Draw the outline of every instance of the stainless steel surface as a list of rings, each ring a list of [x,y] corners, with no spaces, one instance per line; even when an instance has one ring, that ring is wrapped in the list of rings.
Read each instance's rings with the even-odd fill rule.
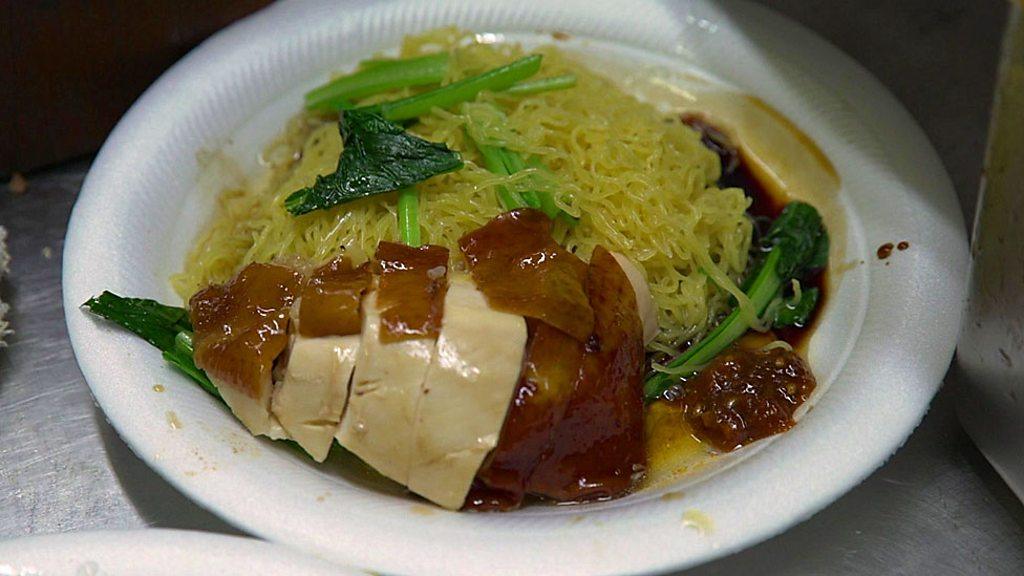
[[[964,425],[977,444],[1017,495],[1024,499],[1024,411],[1024,256],[1024,168],[1019,154],[1024,146],[1024,19],[1021,7],[1015,4],[1007,31],[993,109],[988,148],[972,243],[972,267],[967,314],[957,351],[956,374],[960,392],[959,414]]]
[[[28,192],[17,196],[0,188],[0,223],[11,229],[12,273],[2,293],[14,304],[12,347],[0,351],[0,539],[26,534],[99,528],[157,526],[233,532],[230,527],[185,499],[131,454],[96,409],[73,359],[63,323],[59,285],[61,245],[68,214],[89,163],[85,160],[31,176]],[[692,574],[828,574],[845,575],[926,574],[1019,575],[1024,573],[1024,509],[957,424],[953,393],[948,386],[940,392],[923,424],[891,461],[830,507],[788,532],[751,549],[697,569]],[[833,2],[822,0],[788,0],[768,3],[819,32],[868,67],[903,100],[936,145],[955,182],[963,207],[973,207],[1005,7],[1003,0]]]

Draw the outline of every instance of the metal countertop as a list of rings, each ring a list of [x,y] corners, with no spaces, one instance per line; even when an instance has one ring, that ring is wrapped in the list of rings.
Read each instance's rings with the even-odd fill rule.
[[[61,250],[68,214],[90,163],[84,159],[30,175],[29,191],[19,196],[0,188],[0,223],[9,229],[13,269],[1,293],[13,306],[12,320],[15,330],[9,349],[0,349],[0,539],[28,534],[108,528],[167,527],[234,533],[239,532],[185,498],[136,458],[118,437],[95,405],[73,358],[64,323],[60,293]],[[955,388],[947,381],[920,427],[890,461],[859,486],[814,517],[782,535],[733,556],[703,566],[687,574],[824,574],[847,575],[919,574],[1024,575],[1024,509],[970,441],[954,415]],[[895,93],[924,127],[951,174],[969,223],[973,213],[997,56],[1006,7],[1004,0],[924,0],[837,2],[822,0],[786,0],[765,3],[810,27],[861,62]]]

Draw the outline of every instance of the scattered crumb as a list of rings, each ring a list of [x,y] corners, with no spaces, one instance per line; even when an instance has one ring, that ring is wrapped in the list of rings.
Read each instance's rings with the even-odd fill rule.
[[[8,184],[8,188],[11,193],[19,195],[25,193],[28,187],[28,181],[20,172],[14,172]]]
[[[48,260],[52,258],[53,254],[53,252],[52,248],[48,246],[44,246],[41,250],[41,253],[44,258]]]
[[[571,37],[569,34],[563,31],[552,31],[551,36],[554,40],[561,41],[565,41],[570,39]]]
[[[689,528],[696,530],[700,535],[707,535],[711,533],[713,529],[713,522],[706,514],[694,509],[689,509],[683,512],[682,518],[683,526]]]
[[[254,443],[252,436],[243,435],[233,430],[223,429],[217,435],[230,447],[233,454],[254,457],[259,457],[261,454],[258,443]]]
[[[684,496],[684,491],[671,491],[673,492],[668,492],[662,495],[660,499],[664,501],[674,501],[682,499]]]
[[[183,425],[174,411],[166,411],[166,418],[169,425],[172,430],[177,430],[183,428]]]
[[[321,494],[316,497],[316,501],[319,502],[324,502],[331,494],[328,492],[324,492],[326,493]]]
[[[586,517],[582,514],[578,514],[571,517],[569,522],[571,523],[569,524],[577,524],[583,521]]]
[[[900,241],[897,245],[897,250],[902,251],[906,250],[910,247],[910,243],[907,241]]]
[[[165,387],[161,384],[155,384],[152,388],[153,392],[161,393],[165,391]]]
[[[413,504],[410,509],[413,514],[421,516],[431,516],[437,513],[437,510],[433,507],[421,504]]]
[[[193,477],[197,475],[198,473],[195,471],[191,470],[187,470],[186,472],[185,470],[185,475],[189,477]]]

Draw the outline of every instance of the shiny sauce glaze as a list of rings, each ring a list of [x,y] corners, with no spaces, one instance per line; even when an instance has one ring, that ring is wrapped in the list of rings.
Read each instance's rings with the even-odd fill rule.
[[[633,289],[626,275],[610,253],[600,246],[594,250],[588,269],[587,292],[595,317],[594,331],[586,343],[582,367],[564,415],[552,434],[547,449],[529,481],[527,488],[531,493],[561,502],[599,500],[619,497],[631,490],[646,468],[642,390],[644,355],[643,330]]]
[[[291,268],[269,264],[250,264],[232,280],[224,284],[211,286],[195,294],[189,301],[190,318],[194,328],[195,365],[206,371],[218,384],[231,386],[253,398],[259,397],[264,391],[259,388],[270,385],[274,361],[287,348],[290,310],[302,284],[302,276]]]
[[[533,209],[519,209],[499,215],[484,226],[460,238],[459,245],[474,281],[487,298],[488,304],[496,310],[541,320],[581,341],[590,336],[594,328],[594,314],[581,281],[586,273],[586,264],[578,257],[559,245],[551,236],[553,222],[541,212]]]
[[[298,310],[298,333],[306,337],[341,336],[360,333],[361,328],[361,319],[360,306],[363,293],[371,286],[372,276],[368,262],[354,268],[347,257],[342,256],[336,258],[312,272],[301,289]]]
[[[436,338],[440,329],[447,283],[449,250],[439,246],[412,247],[402,244],[381,241],[376,251],[375,258],[380,278],[377,294],[377,305],[380,310],[381,325],[380,342],[393,342],[421,338]]]

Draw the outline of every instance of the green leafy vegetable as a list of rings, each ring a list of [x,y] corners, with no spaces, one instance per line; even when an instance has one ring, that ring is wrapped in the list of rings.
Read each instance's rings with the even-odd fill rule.
[[[433,84],[439,84],[448,72],[450,57],[446,52],[413,58],[389,60],[376,60],[355,73],[337,78],[305,94],[305,106],[307,110],[324,111],[334,111],[349,107],[349,102],[361,98],[400,88]]]
[[[415,118],[425,114],[435,107],[447,108],[460,103],[472,100],[482,91],[500,91],[508,89],[514,84],[537,73],[540,68],[542,57],[538,55],[531,55],[501,67],[413,96],[372,106],[366,109],[378,113],[387,120],[400,121]]]
[[[92,298],[84,304],[92,313],[111,321],[131,331],[162,351],[164,359],[192,378],[205,390],[219,399],[220,394],[205,373],[195,365],[193,358],[192,337],[192,328],[186,309],[164,305],[154,300],[122,297],[105,290],[100,296]]]
[[[797,327],[802,327],[806,326],[816,307],[820,296],[819,288],[814,287],[803,290],[799,299],[796,303],[791,303],[781,302],[775,309],[771,322],[772,328]]]
[[[418,219],[419,205],[419,193],[414,187],[408,187],[399,191],[398,198],[398,217],[399,231],[402,241],[406,244],[413,247],[417,247],[421,245],[421,240],[419,223]]]
[[[187,312],[184,308],[167,306],[153,300],[133,298],[123,298],[105,290],[100,296],[92,298],[83,305],[93,313],[115,322],[139,336],[157,348],[163,350],[174,349],[175,340],[179,332],[193,330]]]
[[[759,314],[763,315],[773,300],[779,297],[786,283],[824,265],[827,261],[828,237],[820,216],[814,207],[801,202],[793,202],[786,206],[761,242],[767,254],[751,278],[744,285],[744,290]],[[672,373],[658,372],[645,381],[644,393],[647,401],[657,400],[677,379],[673,377],[687,376],[696,372],[751,328],[738,309],[734,309],[710,334],[671,361],[666,368]],[[816,294],[805,303],[803,297],[796,307],[810,305],[811,311],[818,298]]]
[[[362,110],[350,110],[343,113],[339,126],[344,146],[335,172],[325,176],[318,176],[313,186],[296,191],[285,199],[285,207],[294,216],[333,206],[371,195],[398,190],[440,174],[460,169],[463,165],[460,155],[441,143],[430,142],[410,134],[397,125],[376,114]]]
[[[575,75],[571,74],[557,76],[516,83],[503,91],[503,94],[521,96],[545,92],[570,88],[576,85],[577,79]]]

